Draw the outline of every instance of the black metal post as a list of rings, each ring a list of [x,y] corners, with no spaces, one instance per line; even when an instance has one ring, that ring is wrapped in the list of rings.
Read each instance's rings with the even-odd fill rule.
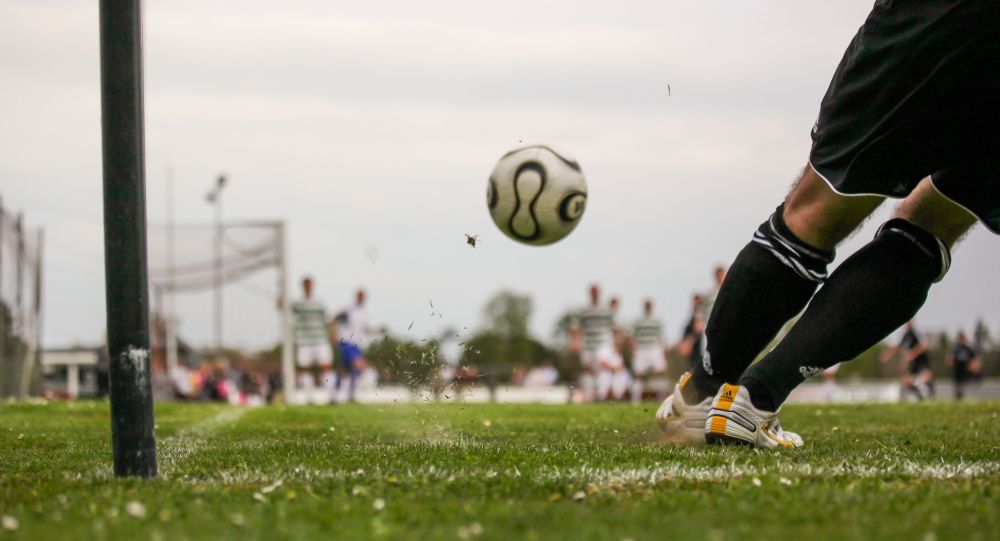
[[[140,0],[100,0],[100,30],[105,246],[105,269],[112,432],[115,476],[153,477],[157,474],[149,350],[149,305],[147,276],[143,120],[141,21]]]

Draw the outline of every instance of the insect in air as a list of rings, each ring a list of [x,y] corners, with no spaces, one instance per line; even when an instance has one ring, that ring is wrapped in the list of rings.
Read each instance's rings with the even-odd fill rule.
[[[474,248],[476,247],[476,243],[478,242],[478,235],[473,235],[465,234],[467,244]]]

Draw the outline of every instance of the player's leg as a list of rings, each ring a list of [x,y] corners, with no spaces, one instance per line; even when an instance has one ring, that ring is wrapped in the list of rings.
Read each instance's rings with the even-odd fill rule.
[[[598,402],[607,400],[610,394],[613,380],[613,376],[612,371],[606,363],[600,363],[597,370],[596,379],[596,387],[594,401],[598,401]]]
[[[597,362],[594,351],[584,350],[580,353],[581,370],[578,383],[581,394],[581,402],[590,402],[594,400],[596,396],[596,374]]]
[[[909,366],[904,368],[905,372],[902,374],[900,382],[901,389],[900,400],[902,402],[906,402],[909,400],[909,396],[912,395],[915,399],[919,401],[921,397],[918,389],[914,384],[914,379],[912,374],[911,374]]]
[[[832,402],[837,389],[836,378],[836,374],[839,369],[839,363],[827,369],[823,372],[824,380],[823,387],[824,397],[827,402]]]
[[[642,349],[635,349],[632,359],[633,376],[631,394],[632,403],[636,405],[640,403],[652,370],[651,366],[648,362],[648,354],[646,350]]]
[[[612,384],[611,388],[612,398],[617,401],[623,399],[631,382],[631,373],[622,365],[618,365],[612,368]]]
[[[874,196],[845,196],[837,193],[808,165],[786,200],[766,222],[762,223],[729,269],[708,321],[706,331],[706,349],[702,364],[693,370],[693,384],[684,389],[688,403],[695,403],[715,394],[723,383],[736,381],[753,360],[774,337],[785,323],[802,310],[827,275],[827,266],[833,259],[835,246],[848,236],[885,198]]]
[[[787,397],[791,390],[806,378],[836,363],[853,359],[913,317],[924,302],[931,285],[943,278],[950,264],[950,249],[975,222],[976,218],[936,190],[926,178],[904,201],[893,219],[882,225],[874,240],[846,260],[832,275],[782,342],[763,359],[748,369],[739,382],[749,390],[754,406],[764,411],[775,411]]]
[[[355,402],[357,381],[362,371],[367,364],[362,352],[358,347],[358,354],[354,360],[350,363],[349,370],[348,402]]]
[[[926,399],[932,399],[936,397],[936,392],[933,373],[928,363],[923,368],[918,376],[922,384]]]
[[[326,391],[327,399],[325,400],[331,403],[335,402],[335,396],[333,392],[335,381],[333,370],[333,354],[332,349],[329,343],[317,344],[314,348],[316,359],[316,364],[319,374],[319,388]],[[318,403],[323,403],[325,399],[317,398]]]
[[[309,402],[312,390],[316,384],[312,370],[316,361],[314,352],[312,347],[307,345],[299,345],[296,350],[296,372],[298,383],[298,397],[305,403]],[[294,400],[291,396],[286,400]]]
[[[956,401],[961,401],[964,397],[965,385],[969,378],[968,369],[966,363],[962,363],[956,362],[954,366],[954,397]]]
[[[656,361],[650,380],[656,382],[656,388],[658,391],[654,398],[661,399],[665,398],[664,393],[664,388],[668,383],[668,367],[666,355],[663,349],[658,349],[657,354]]]

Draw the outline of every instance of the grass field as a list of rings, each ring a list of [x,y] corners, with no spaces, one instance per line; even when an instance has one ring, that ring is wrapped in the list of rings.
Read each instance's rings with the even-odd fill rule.
[[[738,538],[879,539],[1000,539],[1000,403],[787,407],[782,423],[806,437],[806,447],[788,452],[760,452],[743,448],[681,448],[659,444],[653,404],[575,406],[463,405],[355,406],[245,409],[206,405],[158,404],[156,412],[161,477],[148,482],[112,478],[108,406],[103,403],[0,404],[0,540],[7,539],[338,539],[734,539]]]

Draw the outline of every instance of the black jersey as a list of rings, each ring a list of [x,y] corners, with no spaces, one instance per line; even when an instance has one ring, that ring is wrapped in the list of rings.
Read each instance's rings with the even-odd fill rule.
[[[956,385],[961,385],[975,378],[971,361],[977,357],[975,350],[967,345],[957,345],[952,352],[952,357],[954,360],[953,375]]]
[[[925,350],[909,361],[908,371],[912,374],[916,374],[930,369],[930,358]],[[920,336],[914,329],[910,328],[906,332],[902,338],[899,346],[908,350],[913,350],[923,342]]]
[[[918,346],[921,342],[920,336],[911,328],[906,331],[900,342],[900,347],[907,349],[913,349]]]
[[[974,349],[966,345],[957,345],[952,352],[952,357],[956,364],[966,365],[976,358],[976,353]]]

